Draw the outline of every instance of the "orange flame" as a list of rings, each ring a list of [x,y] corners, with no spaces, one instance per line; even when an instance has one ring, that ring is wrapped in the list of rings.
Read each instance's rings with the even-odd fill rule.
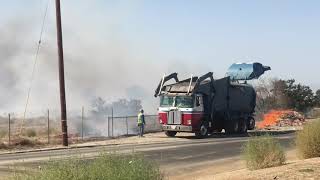
[[[288,110],[273,110],[263,116],[263,121],[262,121],[258,123],[257,122],[257,127],[261,129],[266,127],[276,125],[277,123],[283,115],[291,111]]]

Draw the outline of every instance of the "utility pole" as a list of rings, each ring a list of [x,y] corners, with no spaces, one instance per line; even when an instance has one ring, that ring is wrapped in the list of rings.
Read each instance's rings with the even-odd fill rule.
[[[68,141],[67,124],[67,120],[66,103],[65,88],[64,69],[63,47],[62,34],[61,15],[60,0],[56,0],[55,2],[56,6],[56,17],[57,37],[58,52],[59,60],[59,74],[60,94],[61,114],[62,138],[64,138],[62,140],[63,146],[68,146]]]

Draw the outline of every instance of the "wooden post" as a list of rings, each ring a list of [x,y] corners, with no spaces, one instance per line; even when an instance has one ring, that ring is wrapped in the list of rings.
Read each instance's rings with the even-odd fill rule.
[[[11,116],[9,112],[8,119],[8,143],[10,147],[11,144]]]
[[[47,139],[49,145],[50,143],[50,113],[48,108],[47,113]]]
[[[110,137],[110,123],[109,116],[107,117],[108,131],[108,137]]]
[[[82,116],[81,121],[82,119],[81,128],[81,137],[83,142],[84,134],[84,105],[82,108]]]
[[[112,138],[114,136],[113,129],[113,122],[114,124],[113,115],[113,106],[112,109],[112,115],[111,120],[112,124],[111,128],[112,126]]]
[[[128,134],[128,116],[126,116],[126,124],[127,136]]]

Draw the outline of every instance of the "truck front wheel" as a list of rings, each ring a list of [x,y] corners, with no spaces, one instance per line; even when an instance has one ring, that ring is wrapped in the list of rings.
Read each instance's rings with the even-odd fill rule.
[[[176,137],[174,136],[178,133],[175,131],[166,131],[165,134],[169,137]]]

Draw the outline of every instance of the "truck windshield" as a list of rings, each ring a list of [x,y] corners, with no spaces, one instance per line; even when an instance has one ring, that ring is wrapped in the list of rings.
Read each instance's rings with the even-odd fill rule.
[[[169,96],[161,96],[160,99],[160,107],[169,107],[173,106],[174,98],[175,97]]]
[[[186,108],[190,108],[194,107],[194,101],[192,96],[161,96],[160,99],[160,107],[171,107]]]
[[[192,108],[194,103],[193,102],[193,97],[191,96],[176,96],[175,101],[175,106],[179,108]]]

